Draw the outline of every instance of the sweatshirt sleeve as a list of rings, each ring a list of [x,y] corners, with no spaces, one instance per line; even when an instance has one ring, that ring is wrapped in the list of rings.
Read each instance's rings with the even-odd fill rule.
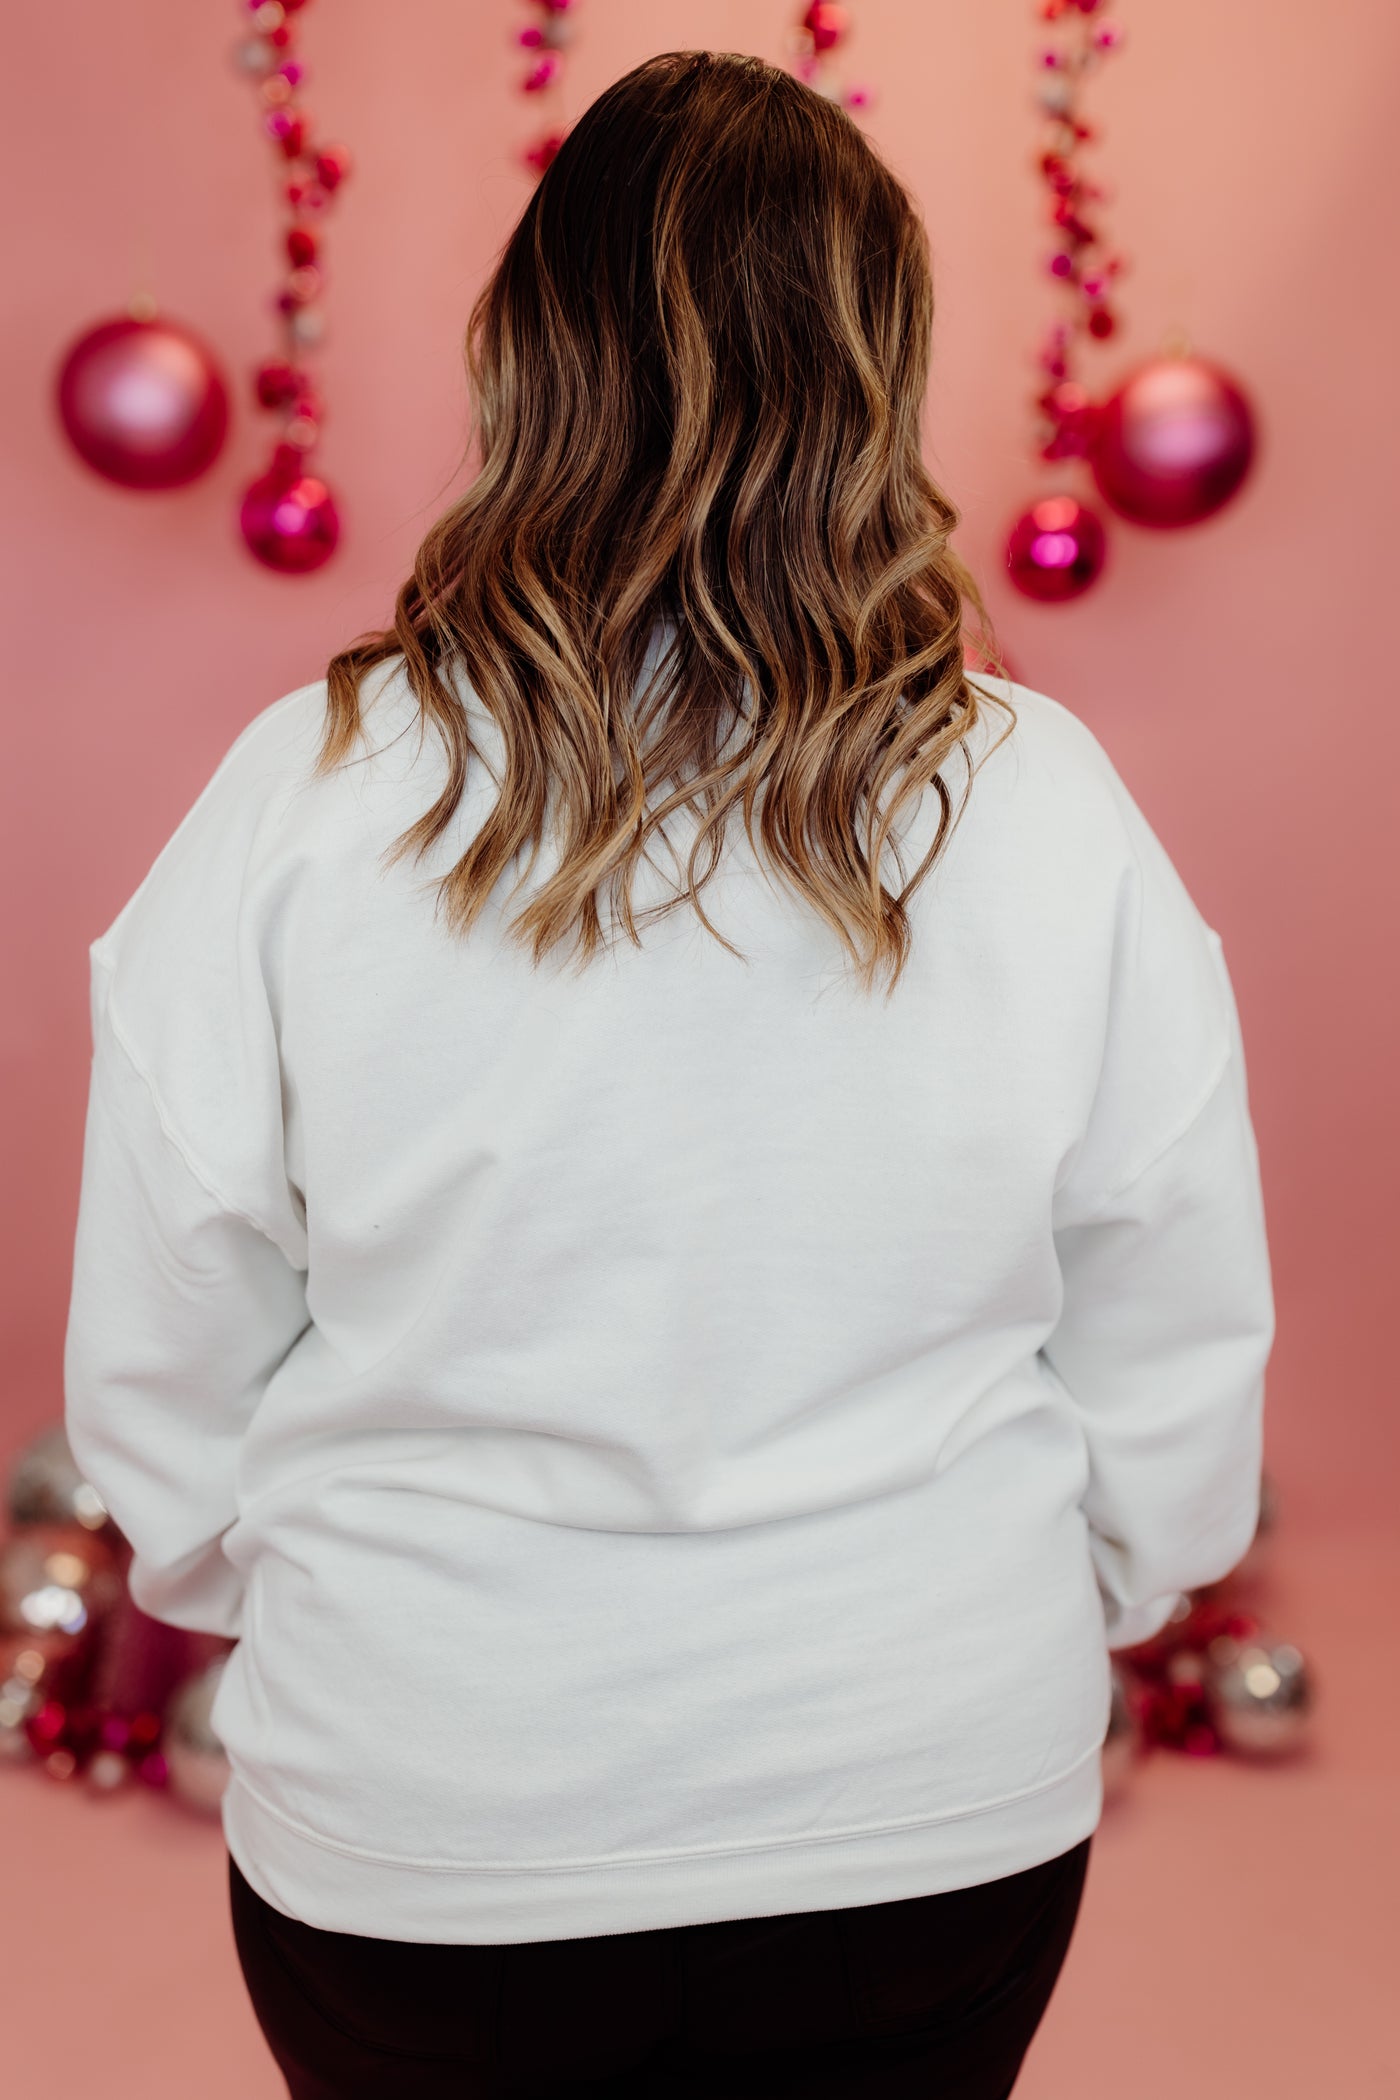
[[[1257,1149],[1250,1117],[1239,1016],[1219,936],[1200,917],[1157,840],[1131,802],[1126,813],[1137,851],[1136,871],[1125,892],[1103,1069],[1085,1141],[1057,1193],[1055,1238],[1063,1289],[1060,1318],[1041,1352],[1078,1412],[1091,1471],[1083,1502],[1111,1648],[1127,1647],[1159,1631],[1183,1593],[1227,1575],[1249,1548],[1259,1511],[1265,1368],[1274,1336],[1274,1307]]]
[[[303,1275],[253,1221],[227,1201],[177,1137],[110,1009],[106,972],[93,956],[93,1051],[65,1355],[66,1428],[77,1463],[98,1490],[133,1550],[128,1582],[137,1605],[168,1624],[237,1638],[242,1618],[241,1577],[220,1546],[238,1511],[236,1474],[240,1441],[271,1375],[308,1323]]]

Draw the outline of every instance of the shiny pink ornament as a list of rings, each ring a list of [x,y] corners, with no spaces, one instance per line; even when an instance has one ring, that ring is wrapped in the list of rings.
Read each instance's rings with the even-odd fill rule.
[[[57,379],[57,405],[65,432],[80,457],[103,477],[126,488],[151,490],[181,487],[201,475],[219,454],[228,426],[228,399],[225,383],[209,349],[189,331],[171,322],[123,317],[93,327],[68,350]]]
[[[802,18],[802,25],[811,35],[814,49],[819,53],[832,49],[840,43],[849,30],[850,20],[847,9],[835,0],[813,0]]]
[[[1171,528],[1194,524],[1217,512],[1239,489],[1249,470],[1255,450],[1254,418],[1243,392],[1223,370],[1195,357],[1155,359],[1136,370],[1102,407],[1089,462],[1103,499],[1123,518],[1148,527]]]
[[[284,574],[306,574],[318,568],[331,557],[339,540],[340,526],[336,504],[324,482],[306,473],[304,456],[293,446],[279,446],[270,470],[247,488],[240,511],[240,529],[251,552],[266,566]]]
[[[1012,583],[1024,595],[1041,602],[1061,602],[1078,596],[1096,582],[1106,563],[1106,537],[1097,515],[1069,495],[1044,497],[1016,520],[1007,539],[1006,560]]]

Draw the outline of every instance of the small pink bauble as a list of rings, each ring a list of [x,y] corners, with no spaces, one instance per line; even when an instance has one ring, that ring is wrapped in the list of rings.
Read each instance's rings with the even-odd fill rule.
[[[301,456],[292,447],[280,447],[270,470],[248,487],[241,506],[240,527],[249,549],[264,565],[281,573],[301,575],[315,570],[331,557],[339,540],[340,526],[336,504],[324,481],[305,472]]]
[[[1193,356],[1152,360],[1134,372],[1100,409],[1090,463],[1098,489],[1112,510],[1135,524],[1169,529],[1197,523],[1220,509],[1236,493],[1248,473],[1255,450],[1254,420],[1248,401],[1236,383],[1219,368]]]
[[[239,526],[248,545],[263,566],[285,575],[308,575],[334,554],[340,535],[340,516],[331,490],[304,469],[304,459],[294,445],[279,445],[271,466],[246,492],[239,514]]]
[[[1071,496],[1059,495],[1042,498],[1017,519],[1009,534],[1006,552],[1007,567],[1014,586],[1024,595],[1041,602],[1060,602],[1076,597],[1097,581],[1106,561],[1106,537],[1098,515]]]
[[[212,354],[194,334],[172,322],[121,317],[95,326],[69,348],[57,377],[57,407],[66,435],[80,457],[99,474],[123,487],[141,490],[169,489],[190,483],[210,466],[223,445],[228,423],[228,391]]]

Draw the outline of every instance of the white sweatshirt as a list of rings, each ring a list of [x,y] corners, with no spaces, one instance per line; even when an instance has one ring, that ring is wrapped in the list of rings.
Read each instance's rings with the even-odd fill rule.
[[[1098,1822],[1109,1647],[1155,1631],[1181,1591],[1227,1573],[1255,1527],[1272,1290],[1237,1016],[1220,946],[1093,735],[1051,698],[1009,686],[1018,726],[981,766],[945,858],[913,896],[914,951],[892,1001],[859,991],[834,934],[757,865],[739,822],[703,903],[747,961],[725,952],[684,905],[577,973],[506,944],[509,876],[465,942],[434,918],[431,878],[453,863],[496,791],[481,767],[432,856],[384,871],[380,855],[435,797],[442,752],[395,666],[370,681],[370,756],[313,781],[325,686],[290,693],[247,727],[91,956],[94,1053],[66,1355],[67,1424],[75,1454],[132,1544],[135,1599],[169,1623],[237,1636],[213,1713],[232,1765],[223,1826],[236,1863],[268,1902],[316,1926],[413,1941],[524,1942],[901,1899],[1008,1874],[1067,1850]],[[495,725],[465,692],[479,746],[499,770]],[[937,816],[931,793],[904,849],[913,870]],[[995,707],[973,739],[980,760],[1004,723]],[[672,893],[652,868],[636,903]]]

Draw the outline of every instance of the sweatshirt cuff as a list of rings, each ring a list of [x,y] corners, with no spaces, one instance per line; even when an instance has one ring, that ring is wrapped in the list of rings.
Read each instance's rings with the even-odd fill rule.
[[[1122,1606],[1106,1596],[1104,1600],[1107,1645],[1110,1651],[1129,1648],[1151,1639],[1165,1627],[1183,1598],[1181,1592],[1133,1606]]]

